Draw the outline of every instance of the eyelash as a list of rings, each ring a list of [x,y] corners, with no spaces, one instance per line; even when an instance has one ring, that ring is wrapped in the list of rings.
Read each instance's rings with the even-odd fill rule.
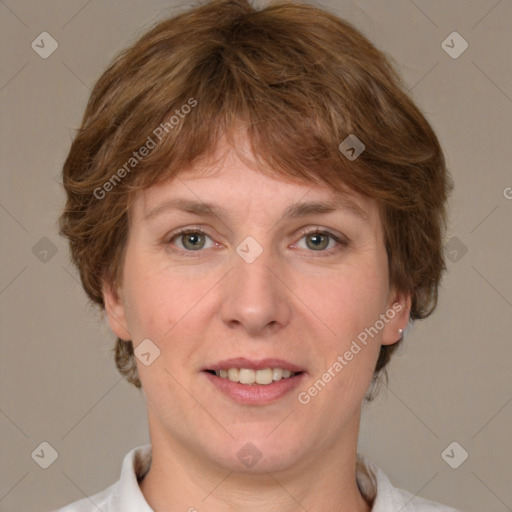
[[[306,229],[299,232],[299,241],[303,238],[309,235],[326,235],[336,242],[339,246],[329,249],[316,251],[312,250],[308,250],[308,252],[319,252],[320,257],[326,255],[328,256],[336,253],[343,248],[347,247],[349,244],[348,240],[344,237],[338,236],[328,231],[317,228],[315,229]],[[185,234],[199,234],[208,236],[212,241],[213,237],[201,229],[185,228],[173,233],[166,238],[167,242],[166,243],[170,245],[176,239]],[[200,256],[205,249],[192,250],[188,250],[175,247],[175,250],[181,254],[192,257]]]

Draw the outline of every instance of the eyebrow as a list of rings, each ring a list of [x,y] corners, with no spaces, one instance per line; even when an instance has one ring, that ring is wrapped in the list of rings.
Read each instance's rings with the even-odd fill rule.
[[[331,213],[337,211],[344,210],[352,213],[366,222],[368,218],[366,211],[353,201],[344,197],[337,197],[336,200],[324,201],[320,201],[298,202],[288,206],[285,210],[282,216],[282,220],[303,217],[309,215]],[[209,217],[221,219],[228,216],[228,210],[221,206],[198,201],[181,198],[176,198],[164,201],[151,210],[144,216],[144,220],[150,220],[164,213],[167,213],[173,210],[178,210],[204,217]]]

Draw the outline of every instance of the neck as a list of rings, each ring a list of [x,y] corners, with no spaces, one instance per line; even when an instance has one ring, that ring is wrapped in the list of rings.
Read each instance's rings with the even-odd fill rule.
[[[157,428],[150,429],[153,452],[151,467],[140,486],[145,499],[155,512],[162,512],[170,510],[199,511],[205,508],[212,512],[231,512],[236,509],[251,512],[295,512],[302,509],[311,512],[370,512],[371,507],[359,492],[355,476],[356,461],[357,435],[359,427],[359,417],[355,425],[348,427],[346,435],[333,445],[314,455],[306,455],[286,469],[241,473],[221,466],[214,460],[210,460],[202,453],[196,452],[166,435]]]

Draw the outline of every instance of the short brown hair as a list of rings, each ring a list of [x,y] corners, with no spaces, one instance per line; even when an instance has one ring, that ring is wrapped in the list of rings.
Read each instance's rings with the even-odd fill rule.
[[[63,182],[67,195],[67,205],[60,218],[60,233],[69,240],[72,260],[78,268],[85,291],[92,302],[104,307],[101,284],[119,282],[128,227],[127,214],[135,192],[173,177],[201,158],[212,154],[223,136],[230,137],[243,125],[255,160],[274,174],[288,179],[327,184],[337,190],[352,190],[378,201],[382,220],[389,266],[390,285],[412,295],[411,320],[427,317],[436,307],[439,282],[445,267],[441,242],[446,221],[445,203],[452,185],[437,138],[428,122],[408,96],[389,60],[350,24],[320,8],[291,2],[271,5],[258,11],[246,0],[220,0],[206,3],[160,22],[116,58],[94,86],[82,122],[63,167]],[[115,353],[117,368],[131,382],[140,387],[131,343],[117,339]],[[364,143],[365,151],[353,162],[338,147],[351,133]],[[398,344],[382,346],[374,377],[384,369]],[[140,159],[141,147],[149,149]]]

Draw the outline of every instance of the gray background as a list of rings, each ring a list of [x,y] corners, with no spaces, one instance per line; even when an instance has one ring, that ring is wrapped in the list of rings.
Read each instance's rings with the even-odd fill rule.
[[[393,56],[413,96],[432,123],[443,144],[456,187],[450,202],[450,225],[447,241],[449,268],[441,290],[438,310],[431,318],[413,326],[390,371],[390,384],[365,411],[359,449],[383,468],[397,486],[472,512],[512,511],[512,382],[512,295],[511,252],[512,188],[510,123],[512,116],[512,1],[506,0],[329,1],[320,2],[356,25],[381,49]],[[2,334],[0,415],[1,447],[0,508],[1,512],[47,510],[98,491],[117,480],[123,455],[132,448],[148,441],[143,395],[119,378],[111,354],[113,338],[102,315],[88,306],[74,269],[69,264],[66,243],[57,235],[55,222],[64,201],[58,175],[92,86],[114,54],[143,33],[152,23],[173,13],[171,1],[1,0],[0,25],[2,56],[0,83],[2,182],[0,201],[1,250],[0,297]],[[58,42],[58,50],[43,60],[30,45],[45,30]],[[467,50],[454,60],[440,44],[455,30],[470,44]],[[45,440],[59,453],[49,469],[42,469],[30,455]],[[470,455],[457,469],[452,469],[440,454],[454,440]],[[460,462],[462,451],[458,446],[450,454],[450,462]]]

